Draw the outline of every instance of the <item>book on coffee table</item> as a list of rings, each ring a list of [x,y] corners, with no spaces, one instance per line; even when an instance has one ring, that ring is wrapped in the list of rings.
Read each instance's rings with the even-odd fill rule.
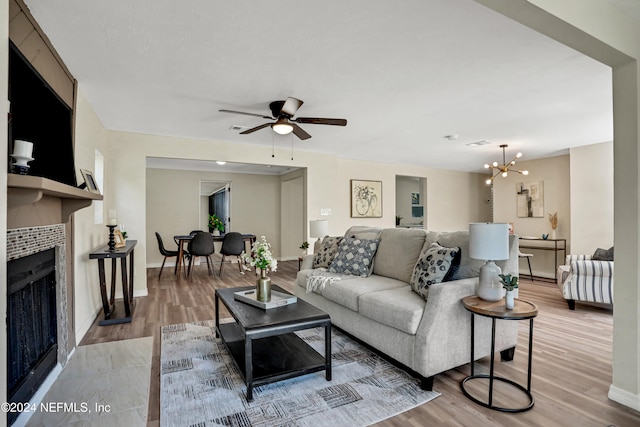
[[[255,290],[248,290],[244,291],[234,292],[234,299],[264,309],[269,309],[287,305],[297,303],[297,297],[293,295],[273,290],[271,292],[271,298],[269,302],[262,302],[257,300],[257,294]]]

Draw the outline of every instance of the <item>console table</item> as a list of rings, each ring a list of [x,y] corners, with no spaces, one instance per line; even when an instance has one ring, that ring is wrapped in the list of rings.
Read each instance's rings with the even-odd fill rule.
[[[476,296],[468,296],[462,300],[463,305],[471,314],[471,333],[470,376],[466,377],[460,384],[464,395],[479,405],[492,409],[504,412],[522,412],[530,409],[535,405],[531,390],[532,345],[533,339],[533,320],[539,312],[536,305],[527,301],[516,299],[513,310],[506,309],[504,299],[492,302],[483,300]],[[496,323],[498,319],[505,320],[529,320],[529,337],[527,383],[527,388],[509,379],[495,375],[494,371],[495,353],[495,337]],[[474,374],[475,359],[474,355],[475,341],[475,314],[490,318],[492,323],[490,374]],[[525,406],[518,408],[509,408],[493,405],[493,391],[494,381],[500,381],[511,385],[525,393],[530,402]],[[489,386],[487,403],[471,395],[465,388],[466,383],[475,379],[489,379]]]
[[[553,239],[549,238],[547,239],[532,237],[526,237],[520,236],[518,240],[526,242],[523,245],[522,243],[518,246],[522,249],[530,249],[548,251],[554,251],[554,278],[549,280],[556,281],[555,276],[558,269],[558,251],[563,253],[561,260],[565,260],[567,253],[567,248],[566,239]]]
[[[137,240],[126,240],[126,247],[118,248],[112,251],[105,245],[95,250],[89,254],[89,258],[98,260],[100,288],[104,314],[104,319],[98,322],[100,326],[116,324],[128,323],[132,322],[133,306],[134,266],[134,248],[137,244]],[[116,265],[117,259],[120,259],[121,275],[124,311],[124,317],[115,318],[115,295],[117,267]],[[105,269],[105,259],[111,259],[112,263],[110,295],[107,293]],[[127,258],[129,258],[129,270],[127,273]]]

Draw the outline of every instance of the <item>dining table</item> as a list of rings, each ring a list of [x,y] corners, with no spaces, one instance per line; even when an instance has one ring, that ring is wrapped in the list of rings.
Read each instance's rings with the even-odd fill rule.
[[[190,234],[185,234],[183,235],[174,235],[174,239],[178,245],[178,251],[176,275],[179,276],[182,267],[185,250],[184,245],[193,239],[194,235]],[[248,233],[241,233],[245,244],[245,250],[249,242],[249,249],[244,251],[250,254],[252,245],[256,240],[256,235]],[[222,242],[224,239],[225,233],[215,234],[211,233],[213,237],[213,242]]]

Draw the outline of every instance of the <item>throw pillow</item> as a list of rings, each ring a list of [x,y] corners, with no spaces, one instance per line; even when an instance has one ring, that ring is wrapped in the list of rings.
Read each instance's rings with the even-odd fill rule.
[[[363,277],[367,277],[371,274],[373,266],[373,261],[380,239],[364,239],[348,238],[344,237],[340,243],[337,254],[329,267],[329,272],[353,275]]]
[[[342,236],[335,237],[325,236],[322,241],[322,243],[317,253],[315,254],[313,264],[313,268],[329,267],[333,260],[338,250],[339,244],[342,239]]]
[[[434,284],[449,280],[452,276],[460,262],[461,256],[461,251],[459,247],[450,248],[444,247],[436,242],[429,245],[425,245],[415,266],[411,281],[411,287],[413,291],[420,295],[423,299],[427,300],[430,286]]]
[[[344,237],[350,237],[358,239],[372,240],[379,239],[383,230],[383,229],[378,227],[362,226],[351,226],[345,233]]]
[[[611,261],[613,261],[614,255],[614,247],[612,247],[608,249],[608,250],[600,248],[597,249],[592,257],[592,260]]]

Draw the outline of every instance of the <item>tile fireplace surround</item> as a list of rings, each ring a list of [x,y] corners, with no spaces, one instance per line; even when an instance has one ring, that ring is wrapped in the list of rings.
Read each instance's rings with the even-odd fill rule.
[[[59,364],[64,367],[68,360],[68,332],[67,279],[66,271],[65,224],[54,224],[56,225],[39,226],[11,229],[7,230],[7,262],[53,248],[55,249],[56,263],[56,296],[58,353],[57,358]]]

